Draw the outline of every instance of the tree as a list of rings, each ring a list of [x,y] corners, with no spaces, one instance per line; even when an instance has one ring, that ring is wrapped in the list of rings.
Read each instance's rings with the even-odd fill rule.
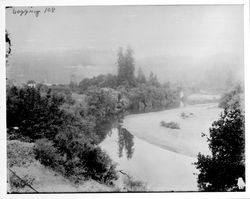
[[[160,86],[160,84],[158,80],[156,75],[154,75],[152,71],[151,71],[148,82],[149,85],[152,85],[158,87]]]
[[[146,78],[141,68],[142,67],[139,67],[138,72],[137,81],[140,83],[146,83]]]
[[[198,156],[198,160],[195,164],[197,169],[201,171],[198,175],[198,184],[201,191],[238,191],[237,182],[238,178],[242,178],[245,179],[245,159],[244,155],[245,145],[245,141],[244,116],[240,107],[235,105],[230,107],[225,108],[224,112],[218,121],[215,121],[210,129],[210,135],[208,139],[209,144],[209,148],[213,155],[207,155],[207,156],[200,154]]]
[[[51,168],[76,182],[82,180],[91,178],[102,183],[112,184],[112,180],[117,179],[115,165],[106,153],[98,146],[97,147],[100,131],[96,131],[96,122],[95,117],[89,114],[82,117],[78,115],[64,111],[61,106],[65,103],[65,99],[59,95],[61,93],[55,93],[49,88],[46,93],[40,93],[39,88],[33,87],[26,86],[22,87],[7,87],[7,131],[9,139],[17,139],[35,142],[35,158],[39,160],[42,164]],[[89,105],[92,110],[101,111],[105,117],[111,115],[115,109],[115,94],[111,91],[99,90],[92,91],[91,102]],[[99,117],[98,121],[104,118]],[[93,115],[93,111],[89,112]],[[100,112],[97,112],[97,117]]]
[[[219,103],[219,107],[224,108],[226,108],[231,107],[235,105],[238,106],[241,101],[241,96],[243,93],[243,89],[241,85],[236,85],[233,90],[232,90],[229,92],[224,94],[221,98]]]
[[[131,48],[127,48],[127,49],[124,56],[123,49],[121,48],[119,48],[118,55],[118,62],[117,60],[118,66],[118,81],[119,85],[124,85],[130,87],[136,86],[135,85],[135,81],[134,72],[135,68],[134,64],[133,51]]]
[[[119,47],[118,53],[117,55],[118,59],[117,57],[118,71],[118,75],[119,83],[123,82],[122,81],[122,77],[123,79],[125,75],[125,67],[124,58],[125,60],[123,53],[123,48],[121,47]]]
[[[59,107],[64,103],[64,99],[61,97],[51,93],[51,90],[48,90],[44,97],[41,95],[39,89],[31,87],[18,88],[14,86],[7,89],[7,122],[8,134],[15,136],[22,137],[30,141],[41,138],[45,137],[49,139],[53,139],[62,124],[65,122],[64,113]]]
[[[112,116],[116,114],[117,112],[116,105],[117,107],[118,99],[118,93],[114,90],[110,88],[109,89],[105,89],[96,87],[90,87],[87,92],[88,100],[87,98],[88,110],[89,115],[92,115],[96,117],[99,121],[106,120],[107,118]]]
[[[116,88],[117,84],[117,76],[116,75],[108,74],[105,76],[105,79],[103,85],[105,87],[112,88]]]

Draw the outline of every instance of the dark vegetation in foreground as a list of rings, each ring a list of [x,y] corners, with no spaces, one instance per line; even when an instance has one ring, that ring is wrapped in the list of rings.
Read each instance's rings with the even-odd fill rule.
[[[101,75],[97,77],[82,80],[78,85],[72,82],[68,85],[61,85],[47,86],[43,84],[34,84],[34,81],[29,81],[26,85],[22,86],[7,85],[7,130],[8,140],[19,140],[23,142],[27,142],[34,143],[34,156],[41,164],[52,169],[61,174],[65,177],[77,183],[87,179],[93,179],[99,182],[111,185],[118,177],[115,164],[110,158],[98,145],[106,136],[111,126],[107,125],[114,117],[119,117],[126,112],[144,112],[164,109],[179,106],[179,92],[178,88],[171,88],[169,84],[161,85],[152,72],[147,80],[141,69],[136,78],[134,74],[134,61],[131,48],[127,50],[124,54],[121,48],[118,54],[118,75]],[[8,159],[14,156],[8,153]],[[9,168],[17,164],[11,163]],[[10,182],[11,185],[15,186],[15,182]],[[126,131],[122,134],[126,135]],[[14,180],[13,176],[10,180]],[[127,156],[131,155],[132,151]]]
[[[200,191],[243,191],[246,189],[244,187],[240,188],[237,181],[241,178],[245,181],[245,123],[243,99],[243,93],[242,88],[238,87],[230,92],[225,94],[222,98],[219,105],[220,107],[224,108],[224,112],[221,115],[218,121],[215,121],[210,129],[210,133],[207,138],[212,155],[206,155],[198,154],[198,161],[195,163],[197,168],[200,172],[198,175],[198,183]]]

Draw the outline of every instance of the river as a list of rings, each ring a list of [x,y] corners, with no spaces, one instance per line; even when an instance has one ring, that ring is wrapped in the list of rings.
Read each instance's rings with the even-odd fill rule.
[[[193,163],[197,161],[196,157],[198,153],[209,154],[208,145],[205,137],[201,137],[201,133],[208,134],[213,121],[217,120],[222,110],[214,103],[193,105],[157,112],[129,115],[125,117],[118,127],[112,128],[104,140],[100,145],[109,155],[113,161],[117,163],[117,168],[127,173],[137,180],[145,182],[149,191],[198,191],[197,182],[197,171]],[[176,122],[180,125],[180,129],[170,129],[160,125],[161,121],[169,122],[172,121]]]

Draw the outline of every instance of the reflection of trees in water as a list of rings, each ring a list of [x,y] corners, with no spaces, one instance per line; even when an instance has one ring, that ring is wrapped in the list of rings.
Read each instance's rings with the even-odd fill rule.
[[[123,150],[125,150],[127,157],[127,159],[133,158],[132,157],[134,150],[134,143],[133,139],[134,137],[127,129],[123,128],[120,124],[122,121],[123,117],[113,117],[104,121],[98,122],[95,128],[95,134],[97,138],[97,144],[101,143],[107,136],[107,135],[111,136],[112,132],[112,129],[116,129],[117,127],[118,133],[118,139],[119,153],[119,157],[122,157],[123,155]]]
[[[106,136],[111,134],[112,133],[112,129],[117,127],[117,120],[114,116],[114,118],[110,118],[105,121],[99,122],[97,122],[97,124],[95,128],[95,132],[98,139],[97,144],[101,143],[106,137]]]
[[[126,153],[127,155],[127,159],[133,158],[132,157],[134,150],[133,145],[134,147],[134,142],[133,140],[134,136],[130,133],[129,132],[129,131],[124,128],[123,129],[120,125],[118,128],[118,137],[119,153],[119,157],[122,157],[123,155],[123,149],[125,148]]]

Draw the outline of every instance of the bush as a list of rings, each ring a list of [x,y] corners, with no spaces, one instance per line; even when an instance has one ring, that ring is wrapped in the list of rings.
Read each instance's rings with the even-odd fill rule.
[[[161,126],[163,126],[167,128],[176,129],[180,129],[180,127],[178,123],[176,122],[169,122],[161,121]]]
[[[42,164],[51,168],[60,173],[66,177],[77,183],[83,180],[90,178],[108,184],[112,182],[112,180],[117,179],[117,175],[115,170],[115,166],[112,161],[106,153],[101,150],[101,148],[88,142],[81,139],[71,139],[68,137],[57,137],[57,141],[53,146],[53,143],[45,139],[37,140],[35,150],[36,157]]]
[[[85,150],[83,151],[79,154],[79,158],[82,159],[82,160],[86,167],[87,173],[92,179],[105,183],[108,183],[115,179],[117,179],[117,175],[115,169],[116,166],[112,163],[112,161],[106,153],[102,151],[100,147],[94,146],[89,144],[85,146]]]
[[[34,149],[35,157],[38,160],[45,166],[48,166],[57,170],[59,169],[60,163],[60,162],[62,159],[58,150],[54,147],[52,142],[47,139],[44,138],[36,141]]]

